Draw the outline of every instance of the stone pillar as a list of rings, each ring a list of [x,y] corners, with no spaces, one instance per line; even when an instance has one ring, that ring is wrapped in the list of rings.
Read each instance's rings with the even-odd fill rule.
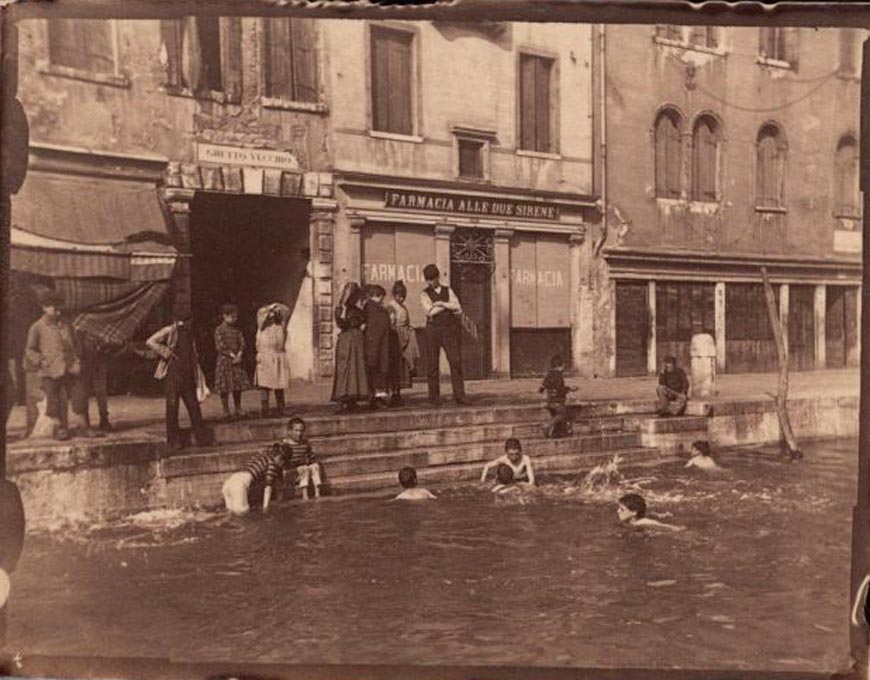
[[[691,369],[691,395],[693,399],[699,397],[708,397],[715,394],[716,363],[717,349],[713,336],[707,333],[700,333],[693,335],[690,345]]]
[[[584,307],[588,304],[589,276],[589,267],[588,258],[584,258],[584,245],[586,241],[585,225],[583,231],[569,235],[569,292],[572,364],[575,373],[582,376],[591,376],[592,370],[590,363],[592,359],[586,351],[587,346],[591,344],[591,336],[593,332],[592,316],[588,314],[584,315]]]
[[[724,372],[726,368],[726,339],[726,284],[723,282],[716,282],[714,292],[714,331],[716,354],[716,367],[719,372]]]
[[[173,316],[178,317],[184,317],[190,315],[192,311],[191,262],[190,205],[195,195],[194,190],[177,187],[163,189],[163,199],[168,207],[171,220],[169,231],[173,240],[173,244],[180,254],[171,284],[171,300]]]
[[[789,348],[789,289],[789,284],[781,284],[779,290],[779,314],[781,330],[782,330],[783,342],[787,351]]]
[[[349,280],[361,283],[363,279],[362,256],[362,231],[366,223],[365,217],[355,215],[349,218],[349,243],[348,274]]]
[[[511,328],[510,303],[510,240],[513,234],[513,230],[507,229],[496,229],[494,233],[494,258],[495,266],[493,286],[492,327],[493,351],[492,362],[493,378],[509,378],[511,369],[510,360],[510,332]]]
[[[815,286],[814,307],[815,335],[815,369],[826,369],[826,284],[820,284]]]
[[[310,328],[314,355],[310,372],[311,378],[324,378],[333,376],[334,366],[334,356],[332,311],[334,306],[333,279],[333,264],[335,220],[337,205],[334,200],[313,199],[310,220],[310,236],[311,250],[310,271],[313,275],[313,286],[307,297],[312,302]]]
[[[647,350],[647,366],[648,374],[655,376],[658,372],[657,343],[656,330],[657,322],[656,283],[653,279],[648,282],[648,327]]]
[[[447,223],[439,223],[435,225],[435,263],[441,274],[441,278],[442,284],[450,281],[450,239],[455,230],[454,226]]]
[[[862,319],[861,321],[862,311],[862,286],[858,286],[856,296],[856,332],[854,345],[848,349],[847,365],[851,367],[860,367],[861,339]]]

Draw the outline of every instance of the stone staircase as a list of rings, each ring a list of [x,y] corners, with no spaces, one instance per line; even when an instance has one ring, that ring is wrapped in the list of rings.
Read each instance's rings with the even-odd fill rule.
[[[534,462],[537,476],[543,478],[579,474],[619,453],[627,467],[645,466],[675,459],[678,451],[689,448],[691,441],[707,437],[707,417],[694,415],[662,419],[654,416],[654,401],[592,402],[575,405],[574,435],[559,439],[544,439],[541,429],[548,416],[540,404],[525,404],[451,407],[430,410],[398,409],[338,417],[320,416],[307,419],[307,436],[323,467],[327,495],[372,493],[386,495],[398,491],[397,471],[408,464],[417,468],[420,484],[448,484],[478,480],[482,465],[503,453],[504,440],[517,436]],[[220,488],[226,476],[238,469],[250,455],[287,435],[287,418],[223,423],[213,426],[217,445],[158,460],[159,495],[167,506],[213,505],[220,502]]]

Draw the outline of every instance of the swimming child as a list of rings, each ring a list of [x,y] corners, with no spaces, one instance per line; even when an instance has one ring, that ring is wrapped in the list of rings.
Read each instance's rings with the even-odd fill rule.
[[[522,446],[518,439],[514,438],[508,438],[505,443],[505,454],[494,460],[484,465],[481,476],[481,482],[485,482],[488,474],[489,470],[502,464],[507,465],[511,470],[513,474],[513,481],[518,482],[523,482],[531,486],[535,486],[535,476],[531,461],[529,456],[522,453]]]
[[[283,473],[290,460],[292,453],[291,447],[280,443],[275,443],[266,451],[260,453],[251,458],[242,469],[229,477],[221,488],[227,510],[236,515],[245,515],[250,511],[249,500],[249,493],[252,488],[263,487],[263,512],[267,511],[277,484],[283,480]]]
[[[226,303],[221,309],[222,322],[215,328],[214,335],[215,347],[217,355],[214,386],[220,396],[224,417],[230,418],[229,396],[232,392],[235,418],[241,417],[245,415],[241,408],[241,392],[250,388],[250,381],[242,363],[245,346],[244,336],[237,326],[238,320],[238,306]]]
[[[423,500],[438,499],[435,495],[427,489],[417,487],[417,474],[415,468],[408,466],[402,468],[398,474],[399,483],[404,490],[394,498],[398,500]]]
[[[619,498],[617,512],[620,521],[627,522],[631,525],[636,527],[666,529],[673,531],[683,531],[685,527],[668,524],[646,517],[646,503],[641,495],[634,493],[629,493]]]
[[[690,458],[684,467],[696,467],[703,470],[717,470],[721,469],[712,456],[710,450],[709,443],[706,441],[699,440],[692,443]]]
[[[522,488],[515,481],[513,469],[510,465],[501,462],[496,468],[496,484],[492,489],[492,493],[499,494],[505,494],[517,491],[522,491]]]

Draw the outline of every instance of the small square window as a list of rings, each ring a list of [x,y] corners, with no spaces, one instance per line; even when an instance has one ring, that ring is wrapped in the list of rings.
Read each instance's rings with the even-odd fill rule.
[[[483,156],[484,144],[482,141],[478,141],[467,139],[458,139],[459,176],[466,178],[475,178],[484,179],[484,174]]]

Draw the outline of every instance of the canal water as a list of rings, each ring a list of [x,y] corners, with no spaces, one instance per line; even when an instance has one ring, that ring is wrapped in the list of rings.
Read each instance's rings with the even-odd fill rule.
[[[596,477],[596,486],[569,479],[545,485],[520,501],[495,496],[479,485],[438,490],[439,501],[416,504],[370,499],[329,500],[280,508],[268,515],[235,520],[222,514],[163,512],[143,514],[102,527],[71,527],[29,536],[24,556],[14,576],[7,647],[28,654],[170,657],[186,661],[238,660],[285,663],[440,664],[835,670],[847,659],[850,517],[855,488],[857,441],[851,440],[808,445],[804,461],[793,465],[761,450],[724,454],[726,470],[716,475],[673,466]],[[688,529],[677,534],[634,529],[617,522],[616,497],[629,489],[642,490],[652,512]]]

